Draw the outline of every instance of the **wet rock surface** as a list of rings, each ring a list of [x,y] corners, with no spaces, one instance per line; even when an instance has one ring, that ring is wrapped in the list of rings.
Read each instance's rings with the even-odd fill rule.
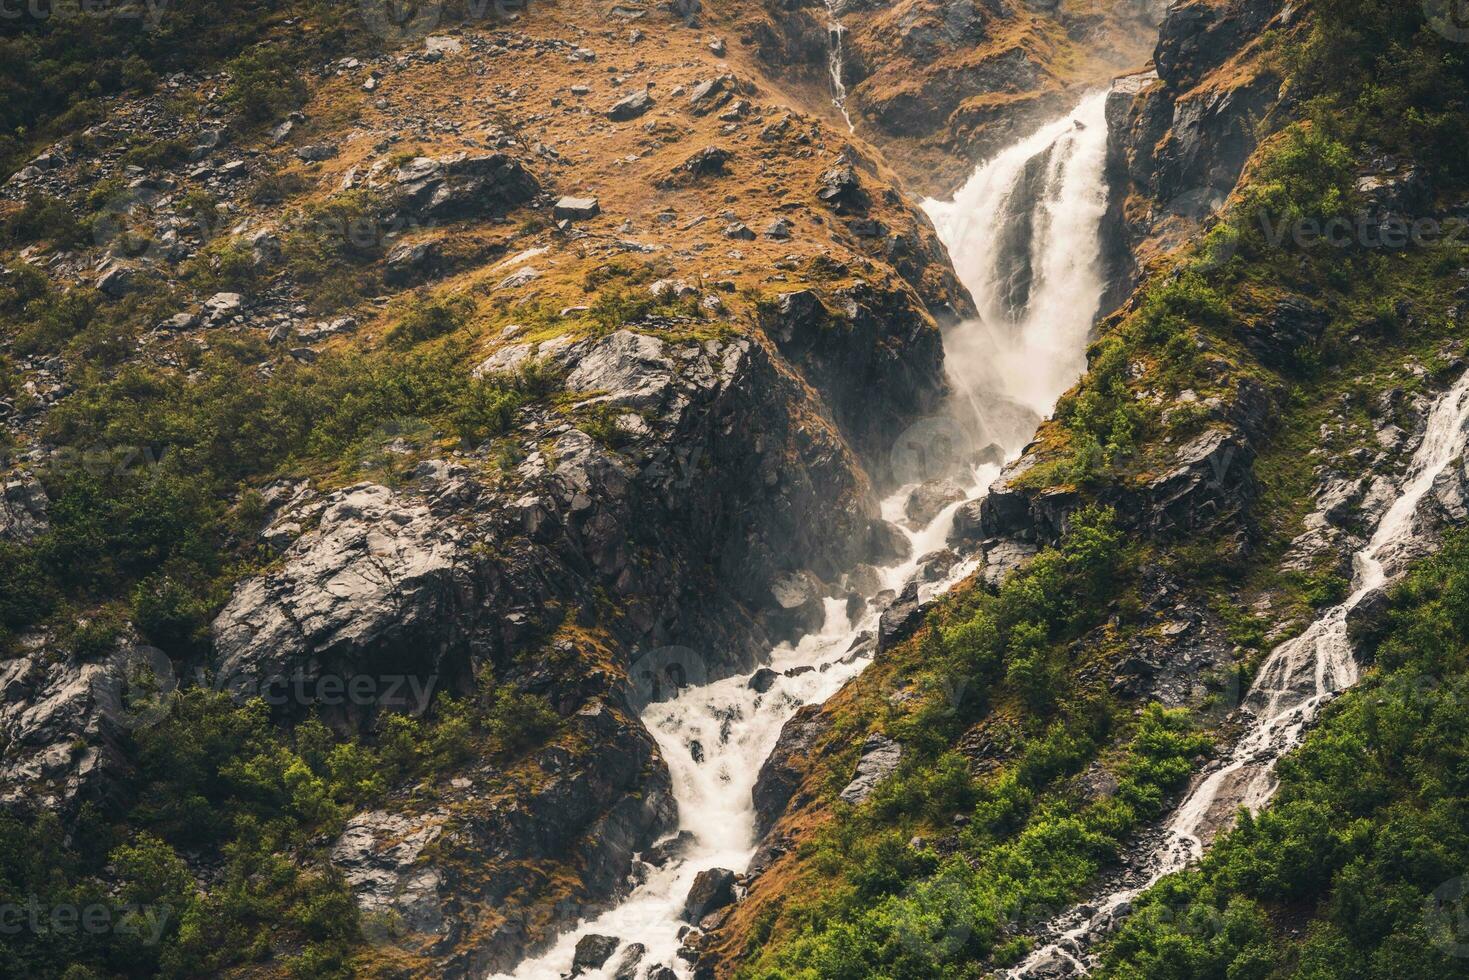
[[[708,915],[733,903],[735,899],[735,875],[733,871],[721,868],[713,868],[701,872],[696,876],[684,905],[683,916],[687,921],[698,923]]]
[[[775,748],[763,763],[752,793],[756,817],[756,838],[764,838],[786,810],[803,802],[796,795],[806,772],[805,766],[819,738],[827,730],[819,705],[807,705],[800,708],[783,727]]]

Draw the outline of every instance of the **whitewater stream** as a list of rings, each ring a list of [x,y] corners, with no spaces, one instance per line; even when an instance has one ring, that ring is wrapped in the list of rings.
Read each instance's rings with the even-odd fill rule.
[[[1382,516],[1369,542],[1354,557],[1353,589],[1345,601],[1325,612],[1300,635],[1273,649],[1242,703],[1250,725],[1222,766],[1199,778],[1166,827],[1161,843],[1134,863],[1148,870],[1144,880],[1090,903],[1087,914],[1074,911],[1051,925],[1057,941],[1040,948],[1008,974],[1012,977],[1088,973],[1087,943],[1128,912],[1133,899],[1160,879],[1197,860],[1219,832],[1228,827],[1241,807],[1257,812],[1274,794],[1276,761],[1299,745],[1324,704],[1357,682],[1359,671],[1348,636],[1348,616],[1365,598],[1403,570],[1401,558],[1415,554],[1421,530],[1414,525],[1418,505],[1440,475],[1464,453],[1469,436],[1469,371],[1433,405],[1422,442],[1416,451],[1391,506]]]
[[[1000,445],[1007,460],[1018,454],[1055,401],[1080,375],[1103,287],[1099,244],[1106,199],[1103,171],[1106,137],[1103,92],[1090,96],[1074,111],[981,165],[952,202],[924,202],[982,316],[953,328],[945,338],[947,368],[955,395],[950,416],[919,422],[894,447],[894,459],[906,459],[912,441],[939,443],[919,479],[949,478],[964,486],[970,500],[981,496],[999,472],[999,462],[973,466],[974,453],[948,451],[954,436],[972,448]],[[621,903],[561,936],[549,950],[523,963],[512,975],[521,980],[550,980],[569,974],[577,941],[588,934],[618,937],[619,946],[604,968],[581,975],[613,979],[622,967],[638,964],[623,976],[641,977],[660,964],[686,977],[687,965],[677,958],[684,901],[698,873],[715,867],[744,871],[757,847],[752,790],[762,764],[775,746],[782,728],[800,705],[823,702],[867,666],[871,644],[862,642],[878,625],[878,612],[871,603],[852,621],[844,599],[829,599],[824,628],[795,644],[776,647],[767,659],[777,678],[763,694],[752,689],[747,675],[684,688],[674,698],[649,704],[641,716],[668,764],[678,808],[678,833],[688,835],[680,856],[658,868],[645,866],[642,880]],[[911,542],[911,557],[879,571],[880,590],[902,590],[926,554],[945,548],[958,502],[947,507],[924,528],[904,526],[904,506],[916,484],[909,483],[883,502],[883,516],[903,528]],[[924,598],[948,588],[974,569],[974,560],[959,563],[948,579],[922,587]],[[1028,230],[1023,237],[997,233],[1018,223]],[[935,457],[952,463],[944,472],[932,472]]]
[[[845,29],[837,17],[837,5],[840,0],[825,0],[828,13],[828,67],[833,93],[832,101],[841,113],[851,132],[855,132],[855,127],[846,107],[848,94],[844,79],[844,37]]]

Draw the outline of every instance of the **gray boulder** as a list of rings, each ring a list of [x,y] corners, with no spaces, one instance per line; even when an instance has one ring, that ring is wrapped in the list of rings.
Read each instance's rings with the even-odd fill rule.
[[[630,94],[617,102],[608,111],[608,117],[614,121],[627,121],[638,118],[650,110],[655,104],[650,92],[645,89]]]
[[[575,977],[587,972],[601,969],[616,951],[621,941],[616,937],[594,934],[589,934],[582,937],[576,944],[572,966],[572,976]]]
[[[390,284],[401,285],[415,282],[427,277],[436,271],[442,259],[442,250],[436,241],[402,243],[391,249],[385,259],[384,277]]]
[[[503,153],[476,154],[460,153],[440,158],[419,157],[398,168],[392,177],[393,191],[401,214],[413,220],[452,220],[475,217],[500,216],[528,202],[541,191],[538,182],[517,160]]]
[[[861,803],[871,796],[877,785],[893,773],[901,761],[903,753],[901,745],[882,735],[874,734],[869,736],[863,744],[862,752],[853,780],[838,794],[842,800],[855,805]]]
[[[559,220],[585,220],[595,217],[601,213],[600,205],[597,197],[585,197],[563,196],[557,200],[554,206],[554,216]]]
[[[4,482],[0,487],[0,539],[26,543],[49,527],[48,512],[49,500],[40,482],[29,475],[22,474]]]
[[[438,894],[442,881],[440,873],[422,859],[424,850],[441,836],[448,816],[437,811],[416,815],[378,810],[361,813],[351,819],[333,847],[330,858],[350,886],[359,910],[366,914],[370,923],[389,923],[417,934],[439,934],[445,929]]]
[[[957,484],[949,480],[933,480],[921,484],[912,491],[905,505],[905,516],[914,524],[920,527],[925,526],[938,516],[946,507],[965,498],[965,493]]]

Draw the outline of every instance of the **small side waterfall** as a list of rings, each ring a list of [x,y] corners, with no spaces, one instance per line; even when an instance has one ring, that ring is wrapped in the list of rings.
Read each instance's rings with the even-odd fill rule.
[[[1050,974],[1059,962],[1080,973],[1088,972],[1086,942],[1102,927],[1124,914],[1134,898],[1166,875],[1179,871],[1199,857],[1217,834],[1228,826],[1241,806],[1257,812],[1276,790],[1275,763],[1298,746],[1325,703],[1358,681],[1358,670],[1347,634],[1347,617],[1366,597],[1399,571],[1397,557],[1410,553],[1421,531],[1414,524],[1419,504],[1441,473],[1464,453],[1469,437],[1469,375],[1468,371],[1435,404],[1428,418],[1426,431],[1393,504],[1381,518],[1370,541],[1354,557],[1354,586],[1347,600],[1321,615],[1304,633],[1272,650],[1242,705],[1253,721],[1223,766],[1197,781],[1167,826],[1163,842],[1140,863],[1149,869],[1144,883],[1115,892],[1090,905],[1095,911],[1085,915],[1074,912],[1054,925],[1062,932],[1056,941],[1040,949],[1008,974],[1016,978]]]
[[[828,66],[833,92],[832,102],[838,109],[847,123],[850,131],[855,132],[855,127],[846,107],[848,93],[843,78],[843,50],[845,29],[837,15],[837,5],[840,0],[825,0],[828,13]]]
[[[916,441],[944,441],[960,429],[971,446],[998,445],[1007,459],[1018,455],[1043,415],[1084,370],[1084,350],[1101,297],[1100,236],[1106,201],[1104,93],[1088,97],[1078,110],[983,164],[953,202],[925,202],[984,316],[952,329],[945,339],[949,372],[959,397],[950,417],[920,421],[909,433]],[[685,976],[688,965],[678,958],[684,901],[698,873],[713,868],[746,869],[757,845],[752,790],[762,764],[774,748],[784,725],[801,705],[824,702],[870,662],[880,611],[871,601],[851,617],[845,599],[828,598],[823,629],[770,652],[772,675],[732,677],[682,689],[674,698],[649,705],[641,716],[669,766],[679,813],[677,857],[636,869],[640,882],[623,902],[560,937],[548,951],[522,963],[512,976],[525,980],[554,980],[568,974],[577,941],[590,933],[618,938],[618,948],[603,968],[580,975],[607,980],[634,963],[636,977],[661,964]],[[909,557],[880,570],[873,591],[899,590],[914,577],[921,557],[944,547],[959,503],[948,505],[924,527],[903,526],[905,504],[917,484],[908,484],[883,502],[883,516],[902,527],[911,545]],[[969,500],[983,495],[1000,470],[993,455],[980,465],[967,452],[940,453],[956,472],[925,472],[923,478],[949,477],[964,487]],[[1023,302],[1001,301],[990,294],[1022,252],[1034,272]],[[1004,208],[1027,213],[1034,235],[1005,249],[992,248],[993,231],[1006,223]],[[974,569],[973,562],[961,562],[945,580],[922,585],[923,598],[947,589]],[[1039,167],[1040,179],[1022,178]]]

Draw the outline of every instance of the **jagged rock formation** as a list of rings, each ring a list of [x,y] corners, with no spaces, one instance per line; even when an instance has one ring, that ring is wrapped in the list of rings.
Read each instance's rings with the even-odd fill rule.
[[[1268,28],[1290,30],[1300,23],[1294,6],[1275,0],[1192,0],[1171,6],[1162,20],[1151,68],[1123,78],[1113,89],[1107,108],[1110,132],[1109,163],[1113,188],[1107,259],[1113,284],[1104,308],[1122,302],[1137,280],[1138,269],[1196,234],[1218,211],[1232,193],[1247,162],[1268,127],[1281,121],[1275,114],[1282,78],[1264,55],[1262,33]]]

